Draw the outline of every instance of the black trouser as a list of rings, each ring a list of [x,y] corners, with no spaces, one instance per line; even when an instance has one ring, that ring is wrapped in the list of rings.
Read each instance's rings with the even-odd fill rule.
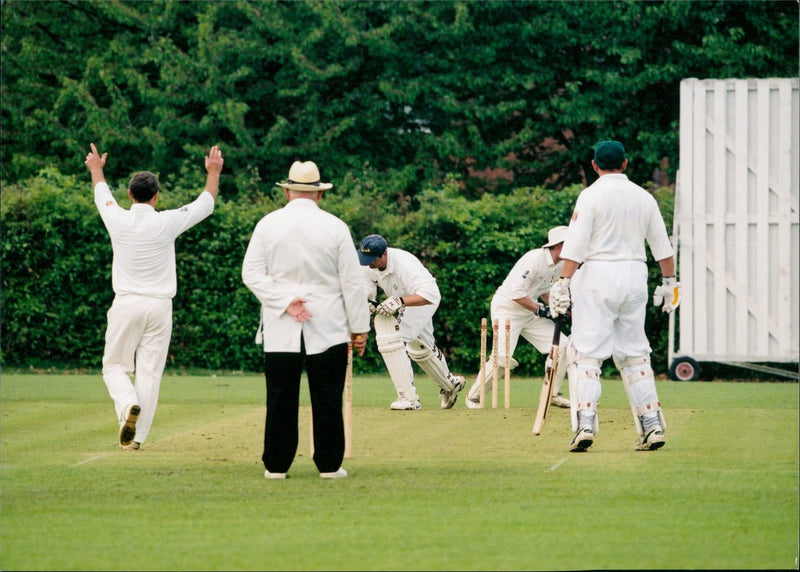
[[[313,419],[314,439],[314,462],[320,472],[334,472],[340,468],[344,453],[344,426],[342,412],[342,398],[347,365],[347,343],[336,345],[319,354],[305,355],[305,345],[301,342],[301,353],[285,352],[265,352],[266,407],[267,411],[265,424],[263,462],[267,470],[274,473],[284,473],[288,471],[296,454],[298,443],[298,423],[299,391],[302,372],[305,367],[308,380]]]

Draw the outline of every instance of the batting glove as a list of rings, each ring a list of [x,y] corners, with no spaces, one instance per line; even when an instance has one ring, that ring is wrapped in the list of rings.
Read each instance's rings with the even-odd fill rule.
[[[664,277],[661,285],[656,288],[653,297],[653,303],[657,306],[662,305],[662,312],[670,313],[676,309],[680,303],[680,283],[676,281],[676,277]]]
[[[401,297],[391,297],[384,301],[376,307],[375,313],[385,316],[391,316],[404,308],[405,306]]]
[[[370,299],[368,299],[368,308],[371,315],[376,313],[377,305],[378,307],[378,302]]]
[[[542,303],[538,303],[538,308],[536,313],[539,317],[546,318],[553,318],[553,315],[550,309],[546,304]]]
[[[552,285],[549,295],[550,309],[552,317],[556,317],[567,312],[571,304],[569,286],[572,279],[562,277]]]

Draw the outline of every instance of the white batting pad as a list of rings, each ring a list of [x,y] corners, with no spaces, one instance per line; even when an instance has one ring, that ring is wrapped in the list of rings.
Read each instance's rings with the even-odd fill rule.
[[[432,349],[422,342],[418,340],[414,340],[408,343],[407,348],[408,354],[412,360],[418,364],[423,370],[430,377],[446,392],[452,392],[455,388],[451,373],[447,365],[445,358],[439,349],[435,347]]]
[[[412,402],[417,400],[416,390],[413,384],[414,380],[413,369],[402,338],[398,321],[392,316],[385,316],[376,314],[374,318],[374,325],[377,346],[386,366],[391,379],[399,397],[407,399]]]

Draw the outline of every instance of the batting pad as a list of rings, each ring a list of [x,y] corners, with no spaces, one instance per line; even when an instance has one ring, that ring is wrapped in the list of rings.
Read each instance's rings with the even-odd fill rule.
[[[412,401],[416,400],[416,391],[413,385],[414,377],[412,365],[400,332],[400,326],[395,317],[376,314],[374,318],[374,327],[376,335],[376,343],[398,395]]]
[[[409,357],[421,367],[426,374],[430,377],[446,392],[452,392],[455,388],[452,377],[444,357],[440,350],[435,347],[432,349],[422,342],[418,340],[414,340],[408,343],[407,349]]]
[[[650,356],[620,357],[614,356],[613,360],[620,373],[631,407],[635,425],[640,436],[644,435],[640,416],[650,413],[654,413],[658,415],[662,430],[666,431],[666,424],[657,395],[655,384],[654,373],[650,364]]]

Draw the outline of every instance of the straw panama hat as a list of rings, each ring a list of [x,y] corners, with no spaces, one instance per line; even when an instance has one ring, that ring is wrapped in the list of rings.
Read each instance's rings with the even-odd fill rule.
[[[277,182],[276,185],[288,190],[303,191],[321,191],[330,189],[334,186],[330,183],[322,183],[318,167],[314,162],[310,161],[303,162],[295,161],[290,168],[286,182]]]

